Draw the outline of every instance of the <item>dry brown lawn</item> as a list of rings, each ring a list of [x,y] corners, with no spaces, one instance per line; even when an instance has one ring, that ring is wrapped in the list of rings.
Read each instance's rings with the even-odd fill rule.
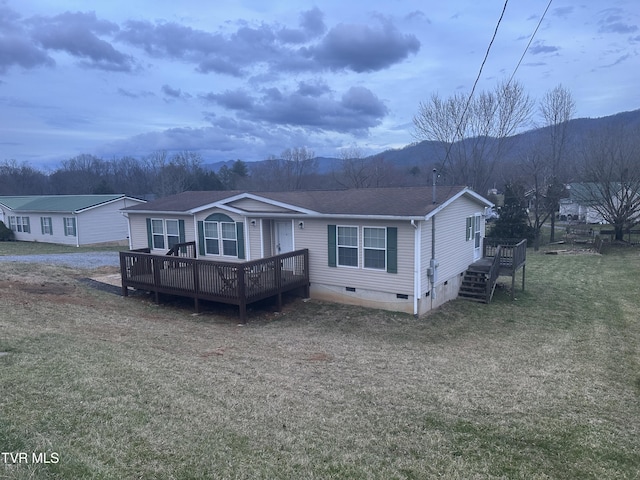
[[[253,309],[248,326],[239,326],[235,308],[208,304],[204,314],[193,315],[190,301],[167,301],[158,307],[143,294],[127,298],[92,288],[82,278],[113,273],[108,267],[97,272],[30,264],[3,265],[0,281],[0,369],[0,444],[2,452],[47,452],[60,458],[55,464],[0,462],[0,478],[381,478],[594,478],[638,478],[640,459],[640,338],[638,284],[640,252],[627,249],[604,256],[530,254],[526,292],[518,292],[514,303],[502,288],[490,306],[457,301],[424,318],[291,298],[279,314],[267,304]]]

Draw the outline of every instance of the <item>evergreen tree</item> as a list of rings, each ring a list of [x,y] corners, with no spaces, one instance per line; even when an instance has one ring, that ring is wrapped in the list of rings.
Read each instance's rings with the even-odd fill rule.
[[[524,186],[517,184],[506,184],[505,191],[504,206],[499,208],[499,217],[488,235],[488,238],[521,240],[533,241],[535,234],[534,229],[529,226],[527,209],[524,200]]]

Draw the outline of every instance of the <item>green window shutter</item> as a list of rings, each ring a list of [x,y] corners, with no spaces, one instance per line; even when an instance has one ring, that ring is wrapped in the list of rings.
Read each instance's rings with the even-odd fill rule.
[[[44,235],[45,233],[44,221],[44,217],[40,217],[41,229],[41,234]]]
[[[150,218],[146,218],[147,233],[148,241],[148,248],[153,249],[153,242],[152,233],[151,220]]]
[[[184,220],[180,220],[178,221],[179,231],[179,242],[181,243],[185,243],[185,224]]]
[[[337,267],[337,257],[336,259],[337,251],[337,229],[336,225],[328,225],[328,267]]]
[[[466,218],[466,222],[465,237],[466,241],[469,241],[471,239],[472,235],[470,235],[470,231],[472,227],[473,218],[472,217],[468,217]]]
[[[74,237],[77,236],[77,228],[76,221],[77,221],[75,217],[73,217],[73,235]]]
[[[239,221],[236,225],[237,236],[238,258],[241,259],[245,259],[245,255],[244,232],[244,224]]]
[[[67,218],[65,218],[67,217],[63,218],[63,224],[64,236],[68,236],[66,225]]]
[[[179,243],[185,243],[185,225],[184,220],[180,219],[178,220],[179,234]],[[180,247],[180,253],[185,254],[187,250],[186,251],[186,247],[182,246],[184,247]]]
[[[199,255],[203,256],[206,255],[205,245],[204,228],[204,223],[203,221],[199,221],[197,222],[198,234],[198,245]]]
[[[387,273],[397,273],[397,227],[387,227]]]
[[[50,233],[50,235],[53,235],[53,222],[51,217],[49,217]]]

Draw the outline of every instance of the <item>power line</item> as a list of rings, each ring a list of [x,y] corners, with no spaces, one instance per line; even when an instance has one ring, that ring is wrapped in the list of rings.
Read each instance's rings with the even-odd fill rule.
[[[497,35],[498,30],[505,13],[509,0],[505,0],[503,8],[486,51],[482,62],[470,93],[457,125],[456,126],[456,135],[463,139],[463,134],[460,130],[467,111],[470,105],[476,88],[481,76],[484,67],[489,55],[492,46]],[[448,146],[442,165],[443,168],[447,164],[454,141],[451,141]]]
[[[527,52],[535,36],[551,5],[553,0],[549,0],[548,4],[539,21],[533,33],[530,38],[528,43],[513,72],[507,84],[507,85],[511,83]]]

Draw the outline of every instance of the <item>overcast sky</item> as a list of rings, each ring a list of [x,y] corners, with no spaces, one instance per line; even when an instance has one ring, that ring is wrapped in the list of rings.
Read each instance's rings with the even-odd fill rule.
[[[198,151],[206,162],[232,159],[261,160],[292,147],[309,147],[319,156],[338,156],[340,148],[356,146],[367,154],[404,146],[414,141],[412,120],[420,103],[436,93],[443,97],[471,90],[504,5],[504,0],[373,0],[365,1],[173,0],[0,0],[0,161],[12,159],[38,166],[53,165],[84,152],[108,159],[125,155],[142,156],[161,149]],[[598,117],[640,108],[640,2],[636,0],[553,0],[515,76],[536,101],[560,83],[574,94],[578,117]],[[510,0],[477,89],[489,90],[510,78],[547,7],[548,0]]]

